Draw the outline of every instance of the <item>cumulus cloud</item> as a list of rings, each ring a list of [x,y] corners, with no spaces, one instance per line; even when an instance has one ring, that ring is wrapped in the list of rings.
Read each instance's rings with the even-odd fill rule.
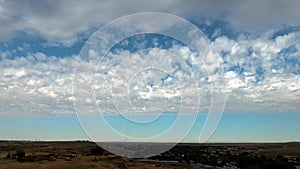
[[[179,110],[181,101],[188,107],[185,111],[195,110],[195,88],[199,90],[199,95],[201,99],[201,106],[200,111],[208,111],[211,96],[210,85],[211,77],[205,72],[205,68],[195,58],[195,54],[187,47],[175,44],[169,48],[165,49],[154,48],[134,53],[126,49],[107,55],[111,59],[104,60],[102,64],[92,61],[98,61],[98,54],[92,50],[88,51],[90,60],[85,60],[76,55],[67,57],[49,56],[43,53],[30,53],[25,57],[6,58],[5,53],[1,53],[0,68],[0,108],[1,116],[25,116],[74,114],[73,101],[88,113],[96,113],[95,105],[99,106],[108,113],[116,113],[116,104],[129,112],[132,110],[131,105],[136,106],[139,112],[149,108],[152,104],[156,105],[152,112],[163,109],[164,111],[175,112]],[[300,42],[300,32],[292,32],[275,38],[270,38],[268,33],[259,37],[254,37],[242,35],[235,39],[224,36],[217,37],[212,43],[220,59],[225,72],[227,101],[225,111],[230,112],[299,112],[300,86],[299,68],[300,64]],[[72,85],[74,65],[80,73],[76,74],[76,91],[73,96]],[[154,67],[153,72],[142,68],[150,66]],[[192,81],[197,81],[200,85],[196,86]],[[95,97],[88,95],[94,91]],[[199,74],[198,70],[204,70]],[[183,86],[186,90],[180,90]],[[179,98],[184,94],[185,98]]]
[[[298,112],[299,108],[297,104],[299,101],[299,72],[300,58],[298,45],[300,40],[299,36],[300,32],[295,32],[285,35],[279,36],[274,39],[267,38],[263,36],[258,38],[240,37],[236,40],[233,40],[223,36],[216,39],[213,43],[215,45],[216,49],[222,56],[224,63],[223,65],[226,72],[225,77],[227,81],[228,100],[227,109],[229,111],[282,112]],[[292,48],[294,50],[288,50]]]
[[[53,115],[58,114],[66,114],[73,113],[72,104],[67,98],[71,97],[72,71],[72,57],[68,58],[62,58],[60,59],[54,56],[47,56],[41,53],[34,54],[31,54],[26,57],[20,57],[13,59],[2,58],[0,65],[1,69],[0,82],[1,89],[0,90],[1,96],[0,109],[1,115],[12,116],[44,115],[49,114]]]
[[[201,1],[195,0],[190,1],[170,0],[161,1],[157,0],[144,2],[134,0],[127,2],[119,0],[106,0],[101,2],[94,0],[88,0],[84,2],[76,0],[68,1],[51,0],[37,1],[31,0],[27,1],[17,0],[1,0],[0,5],[0,21],[1,27],[0,34],[2,39],[10,37],[16,31],[26,31],[33,30],[50,39],[70,38],[71,40],[76,35],[93,27],[98,27],[112,20],[125,15],[140,12],[165,12],[177,15],[186,18],[198,17],[210,20],[221,18],[229,23],[234,30],[239,31],[249,31],[266,30],[283,25],[300,25],[299,18],[300,14],[299,10],[300,4],[297,0],[280,1],[282,0],[248,1],[237,1],[239,0],[221,1],[217,0],[211,1],[205,0]]]

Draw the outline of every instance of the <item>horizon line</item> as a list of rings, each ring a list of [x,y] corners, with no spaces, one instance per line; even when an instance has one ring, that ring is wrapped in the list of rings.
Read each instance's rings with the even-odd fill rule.
[[[104,143],[102,144],[109,143],[135,143],[139,144],[142,143],[161,144],[176,144],[174,145],[181,144],[273,144],[292,143],[300,143],[300,141],[267,141],[245,142],[225,142],[227,141],[221,142],[206,142],[202,143],[198,142],[177,142],[179,143],[173,142],[131,142],[113,141],[97,142],[89,140],[33,140],[27,139],[29,140],[19,139],[12,139],[8,140],[4,139],[0,139],[0,142],[82,142],[99,143]]]

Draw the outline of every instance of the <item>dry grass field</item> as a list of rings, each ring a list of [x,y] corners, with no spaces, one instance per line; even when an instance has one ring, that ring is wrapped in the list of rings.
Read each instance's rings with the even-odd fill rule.
[[[0,144],[0,169],[152,169],[156,168],[161,169],[176,169],[187,168],[181,165],[158,164],[153,164],[144,162],[140,162],[136,160],[132,159],[125,158],[111,154],[105,153],[102,155],[91,155],[91,148],[97,147],[95,143],[87,142],[8,142],[2,141]],[[24,159],[19,160],[13,157],[15,152],[19,150],[23,150],[26,154]],[[11,158],[7,158],[8,154],[10,154]]]
[[[152,169],[156,168],[161,169],[178,169],[189,168],[187,164],[174,163],[152,162],[154,163],[147,162],[143,162],[133,159],[126,158],[111,154],[98,147],[95,143],[83,141],[63,142],[36,142],[14,141],[0,141],[0,169]],[[250,151],[253,153],[263,155],[270,157],[275,157],[278,155],[289,155],[300,156],[300,143],[294,142],[289,143],[228,143],[220,144],[222,143],[200,144],[186,144],[190,146],[231,146],[244,147],[239,151],[243,152]],[[25,156],[18,157],[18,152],[25,152]]]
[[[118,157],[114,156],[110,156],[98,157],[88,156],[90,157],[77,157],[71,160],[67,160],[59,159],[55,161],[51,161],[29,162],[19,162],[15,160],[11,160],[3,159],[0,160],[0,169],[152,169],[156,168],[163,169],[174,169],[185,168],[183,167],[175,166],[171,166],[146,163],[139,162],[132,160],[125,159]]]

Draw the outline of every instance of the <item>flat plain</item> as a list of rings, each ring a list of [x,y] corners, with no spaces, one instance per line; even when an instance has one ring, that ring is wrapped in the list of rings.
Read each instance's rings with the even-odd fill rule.
[[[155,168],[162,169],[174,169],[189,168],[189,164],[179,161],[177,163],[162,161],[161,162],[157,161],[134,159],[127,158],[118,156],[110,153],[97,146],[95,143],[86,141],[53,142],[47,142],[39,141],[41,142],[27,141],[0,141],[0,169],[66,169],[70,168],[75,169],[131,169],[151,169]],[[272,158],[278,156],[296,156],[300,157],[300,142],[290,142],[288,143],[211,143],[203,144],[183,143],[178,145],[183,146],[187,146],[194,147],[192,146],[215,147],[242,147],[237,151],[244,152],[248,152],[250,151],[255,154],[262,155]]]
[[[187,168],[180,164],[161,164],[157,163],[141,162],[135,159],[131,159],[122,157],[103,151],[94,143],[85,141],[63,142],[39,142],[17,141],[0,141],[0,169],[151,169],[155,168],[164,169],[174,169]],[[25,152],[25,157],[17,157],[16,154],[21,151]]]

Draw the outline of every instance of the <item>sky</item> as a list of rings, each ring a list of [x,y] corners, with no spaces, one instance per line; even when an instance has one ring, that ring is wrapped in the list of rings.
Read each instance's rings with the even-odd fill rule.
[[[296,0],[236,1],[238,0],[221,1],[217,0],[209,1],[156,0],[143,2],[135,0],[127,2],[119,0],[88,1],[82,2],[75,0],[70,1],[46,0],[38,1],[0,0],[0,139],[45,140],[81,140],[132,141],[136,138],[148,137],[159,134],[172,127],[165,136],[155,138],[154,141],[179,141],[198,142],[207,127],[208,136],[203,140],[213,142],[261,142],[299,141],[300,99],[300,3]],[[168,13],[161,17],[152,13],[148,20],[135,19],[133,13],[152,12]],[[192,40],[189,33],[197,29]],[[129,31],[152,32],[134,34]],[[119,39],[123,32],[128,37]],[[178,21],[175,16],[185,19]],[[114,127],[106,128],[108,123]],[[119,135],[112,135],[116,130]]]

